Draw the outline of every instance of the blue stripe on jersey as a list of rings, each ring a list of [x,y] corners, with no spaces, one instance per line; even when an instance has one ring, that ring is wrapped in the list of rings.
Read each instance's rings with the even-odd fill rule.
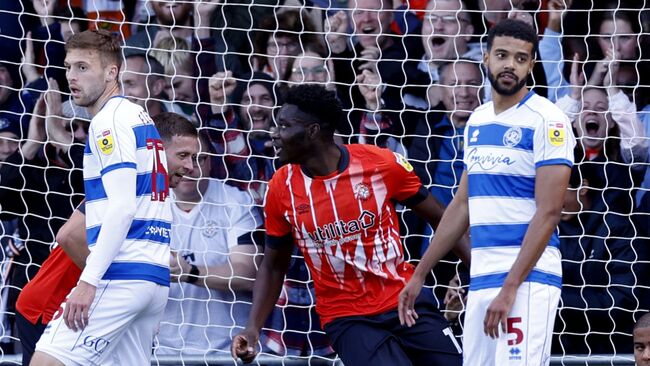
[[[147,139],[155,139],[160,140],[160,136],[154,124],[145,124],[143,125],[139,125],[132,128],[134,132],[136,140],[136,149],[146,148],[147,144]]]
[[[493,174],[468,174],[468,197],[495,197],[534,198],[535,184],[535,177],[530,177]]]
[[[470,280],[470,291],[474,291],[489,288],[498,288],[503,286],[507,273],[499,273],[495,274],[472,277]],[[552,274],[533,269],[524,281],[527,282],[535,282],[553,286],[559,288],[562,286],[562,277],[555,274]]]
[[[470,137],[468,145],[472,147],[479,146],[506,146],[504,143],[504,136],[509,129],[514,127],[495,123],[490,124],[475,126],[466,126],[469,128],[468,133]],[[524,150],[533,151],[534,135],[534,130],[530,128],[518,127],[521,131],[521,135],[519,136],[519,140],[515,145],[510,147]],[[473,135],[477,129],[478,131],[478,135]]]
[[[503,224],[499,225],[475,225],[470,227],[471,247],[474,248],[501,247],[508,246],[520,246],[527,231],[529,224]],[[559,240],[555,232],[551,237],[547,245],[551,247],[559,248]]]
[[[551,159],[537,162],[535,165],[536,169],[542,166],[555,165],[567,165],[567,166],[572,168],[573,164],[570,160],[566,159],[556,158],[558,159]]]
[[[107,173],[111,171],[123,168],[126,168],[137,169],[137,167],[136,163],[130,162],[120,162],[122,163],[118,163],[110,165],[101,170],[100,173],[102,176]]]
[[[132,222],[126,237],[126,239],[148,241],[158,244],[169,245],[170,241],[170,237],[171,223],[154,220],[150,220],[134,219]],[[101,225],[87,228],[87,240],[88,246],[92,246],[96,244]]]
[[[163,286],[169,286],[170,280],[170,272],[169,268],[160,266],[154,264],[137,262],[112,262],[102,278],[104,280],[144,280],[156,283]]]
[[[85,155],[92,154],[89,144],[90,139],[87,139],[86,144],[85,142],[84,153]]]
[[[86,201],[90,202],[107,198],[100,176],[99,178],[87,179],[84,182]],[[136,196],[138,197],[152,194],[152,184],[151,173],[147,172],[148,173],[138,174],[136,180]],[[168,178],[161,173],[157,173],[158,180],[157,178],[156,184],[158,189],[157,191],[163,191],[165,187]]]

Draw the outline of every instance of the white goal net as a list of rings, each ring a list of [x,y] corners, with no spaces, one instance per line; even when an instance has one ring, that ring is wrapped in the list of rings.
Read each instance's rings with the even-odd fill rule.
[[[165,1],[141,0],[4,0],[0,2],[0,243],[0,362],[18,362],[22,347],[16,329],[16,302],[21,290],[36,274],[53,249],[57,232],[83,198],[82,160],[90,114],[72,104],[64,64],[66,39],[85,29],[107,29],[123,44],[122,94],[144,107],[151,116],[172,111],[189,119],[200,130],[203,146],[188,184],[178,188],[172,244],[187,271],[191,264],[200,268],[199,281],[187,283],[189,277],[173,278],[168,307],[154,349],[154,359],[177,364],[207,363],[228,364],[230,341],[245,325],[250,309],[252,284],[263,253],[263,204],[266,184],[278,167],[267,141],[285,91],[298,84],[318,83],[335,92],[347,115],[337,126],[337,142],[374,144],[404,155],[431,194],[446,207],[454,196],[463,168],[463,131],[471,110],[491,100],[491,84],[483,60],[489,28],[508,16],[531,24],[539,34],[537,61],[526,85],[561,108],[571,120],[577,140],[574,166],[558,231],[563,271],[562,296],[555,324],[552,351],[554,363],[580,356],[606,355],[611,360],[633,354],[632,326],[650,307],[650,130],[650,3],[646,0],[210,0]],[[316,301],[311,277],[300,255],[296,251],[279,300],[262,333],[259,346],[270,365],[290,362],[328,364],[338,362],[315,312]],[[434,269],[425,286],[462,343],[464,298],[469,286],[468,269],[451,253]],[[400,206],[401,232],[407,258],[417,265],[434,231],[411,211]]]

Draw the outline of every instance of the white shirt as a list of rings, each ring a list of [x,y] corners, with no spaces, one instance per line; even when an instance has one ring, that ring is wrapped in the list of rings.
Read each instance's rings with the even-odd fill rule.
[[[171,283],[169,297],[158,337],[160,347],[155,352],[160,355],[183,354],[204,354],[228,350],[232,339],[246,324],[252,300],[251,292],[218,291],[187,283]],[[174,220],[171,245],[188,262],[200,267],[220,265],[228,263],[230,250],[238,245],[238,237],[251,232],[262,225],[263,221],[252,200],[246,193],[215,180],[211,180],[203,200],[188,213],[174,204],[172,209]]]

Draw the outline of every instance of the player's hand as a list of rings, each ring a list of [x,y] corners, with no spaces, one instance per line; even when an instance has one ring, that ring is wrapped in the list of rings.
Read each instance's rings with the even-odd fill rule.
[[[66,302],[63,316],[66,326],[73,331],[83,330],[88,325],[89,317],[89,309],[95,297],[96,291],[96,287],[83,281],[79,281],[79,283],[72,292]]]
[[[488,307],[484,321],[484,333],[488,336],[494,339],[499,338],[499,325],[501,325],[501,329],[503,333],[507,333],[507,318],[514,303],[516,295],[516,289],[512,290],[502,287],[502,288],[493,300]]]
[[[462,288],[458,275],[455,275],[449,283],[449,287],[445,295],[444,302],[446,311],[444,315],[447,320],[450,321],[455,320],[459,316],[460,312],[464,309],[464,305],[466,301],[466,294],[465,289]]]
[[[170,267],[171,279],[172,282],[183,282],[187,281],[188,274],[190,274],[191,266],[182,256],[178,256],[177,252],[173,251],[171,253]]]
[[[425,280],[413,276],[399,294],[398,313],[401,325],[405,325],[409,327],[413,326],[418,318],[418,315],[414,308],[416,299],[420,293]]]
[[[234,359],[240,358],[244,363],[251,363],[255,358],[257,354],[256,346],[259,338],[259,333],[246,328],[241,332],[234,337],[233,342],[231,348],[231,354]]]

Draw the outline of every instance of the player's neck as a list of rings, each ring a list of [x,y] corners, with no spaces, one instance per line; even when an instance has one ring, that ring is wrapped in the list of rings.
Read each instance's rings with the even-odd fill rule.
[[[494,111],[497,115],[507,110],[513,106],[519,103],[529,92],[528,87],[522,87],[518,92],[510,96],[499,94],[493,87],[492,92],[492,96]]]
[[[118,96],[120,92],[119,83],[115,82],[107,86],[107,87],[102,94],[96,101],[94,104],[87,107],[88,112],[94,117],[102,108],[108,100],[114,96]]]
[[[312,176],[326,176],[338,170],[340,160],[342,156],[342,153],[338,146],[334,143],[329,143],[319,148],[315,148],[313,153],[304,163],[300,164],[309,171]]]

